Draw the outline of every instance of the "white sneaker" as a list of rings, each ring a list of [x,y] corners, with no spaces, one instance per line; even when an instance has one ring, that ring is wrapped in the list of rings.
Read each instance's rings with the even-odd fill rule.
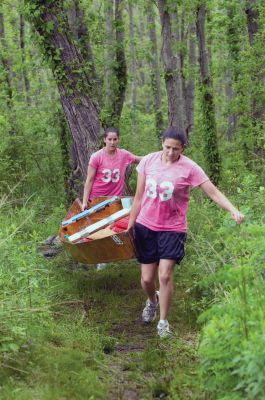
[[[162,322],[160,320],[157,326],[157,330],[158,334],[161,338],[165,338],[170,336],[172,335],[172,331],[170,331],[169,325],[168,321]]]
[[[107,264],[105,263],[98,263],[96,267],[97,271],[105,269],[107,266]]]
[[[156,303],[152,303],[149,299],[147,299],[145,308],[143,310],[142,315],[142,319],[144,323],[150,323],[154,321],[156,317],[156,311],[159,305],[159,291],[156,291],[157,302]]]

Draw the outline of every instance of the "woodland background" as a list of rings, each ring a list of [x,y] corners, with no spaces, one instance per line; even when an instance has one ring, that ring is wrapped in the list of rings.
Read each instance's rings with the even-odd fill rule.
[[[1,275],[0,312],[0,397],[4,399],[145,399],[163,398],[178,399],[264,399],[265,385],[264,233],[265,189],[264,184],[265,60],[264,53],[265,25],[265,3],[261,0],[161,0],[155,1],[93,0],[0,0],[0,7],[0,243]],[[158,150],[163,129],[170,125],[181,126],[189,135],[189,148],[184,152],[202,166],[213,180],[246,215],[245,224],[236,226],[229,216],[195,190],[192,194],[189,215],[189,235],[186,261],[175,272],[176,291],[170,317],[177,332],[175,339],[165,345],[154,338],[152,328],[141,328],[137,317],[145,300],[139,286],[139,271],[136,261],[113,264],[101,272],[75,264],[65,252],[48,261],[37,251],[40,245],[49,235],[57,233],[59,225],[73,199],[82,193],[89,155],[100,147],[103,129],[111,124],[121,129],[121,146],[140,156]],[[135,171],[132,171],[126,191],[135,190]]]

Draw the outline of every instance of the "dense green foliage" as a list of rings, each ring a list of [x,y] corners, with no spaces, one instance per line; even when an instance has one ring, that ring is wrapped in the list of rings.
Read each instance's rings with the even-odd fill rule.
[[[170,343],[158,342],[153,335],[153,328],[143,328],[137,319],[145,298],[140,288],[138,267],[135,261],[110,265],[107,270],[96,272],[94,268],[75,264],[64,251],[54,259],[44,259],[38,248],[50,234],[56,234],[69,202],[66,174],[72,167],[69,133],[62,123],[62,111],[55,79],[51,74],[52,61],[43,56],[39,38],[26,22],[23,47],[21,43],[21,17],[25,11],[23,2],[4,0],[0,5],[2,33],[0,39],[0,238],[1,289],[0,302],[0,399],[88,399],[123,398],[126,384],[144,399],[162,398],[166,396],[171,399],[263,400],[265,391],[264,348],[264,284],[265,252],[264,243],[265,223],[264,152],[264,60],[265,10],[262,0],[256,0],[259,30],[252,44],[249,40],[245,2],[240,1],[214,0],[207,2],[206,38],[210,57],[210,73],[213,84],[211,91],[213,109],[209,109],[202,96],[207,89],[200,86],[198,63],[189,65],[188,40],[176,44],[176,55],[180,48],[184,57],[183,72],[186,79],[193,78],[195,84],[194,125],[186,153],[209,172],[216,160],[209,148],[218,146],[221,161],[217,160],[219,186],[246,215],[246,222],[238,227],[224,211],[219,209],[195,189],[192,193],[189,212],[189,229],[186,259],[174,275],[176,290],[170,317],[177,334]],[[146,22],[148,10],[144,1],[133,4],[135,38],[130,38],[128,3],[124,2],[125,49],[128,80],[125,100],[119,124],[122,133],[120,146],[139,154],[145,154],[159,149],[153,83],[154,71],[150,70],[151,47]],[[106,56],[105,1],[81,0],[80,6],[84,13],[93,52],[95,69],[101,86],[102,104],[107,105]],[[178,1],[178,15],[184,27],[183,36],[188,37],[190,27],[195,21],[195,8],[200,2]],[[163,69],[160,64],[163,121],[166,126],[167,104]],[[159,53],[162,45],[159,16],[156,8],[155,23]],[[134,42],[137,69],[133,73],[129,38]],[[30,10],[38,18],[38,2],[27,1],[26,16]],[[213,126],[217,133],[216,143],[207,142]],[[136,86],[136,106],[132,106],[132,81]],[[110,116],[103,105],[100,111],[103,122]],[[65,1],[65,12],[71,8],[72,1]],[[134,171],[130,180],[134,189],[136,175]],[[75,44],[81,47],[80,41],[75,38]],[[62,67],[58,58],[58,71]],[[176,2],[168,0],[175,7]]]

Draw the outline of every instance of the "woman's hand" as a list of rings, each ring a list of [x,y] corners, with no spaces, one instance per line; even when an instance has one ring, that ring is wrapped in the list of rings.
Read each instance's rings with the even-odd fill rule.
[[[91,201],[89,198],[87,202],[83,202],[82,205],[82,211],[84,211],[90,208],[91,205],[88,203],[91,203]]]
[[[231,211],[231,215],[232,219],[233,219],[238,223],[236,224],[240,224],[244,221],[245,217],[244,214],[239,211],[239,210],[236,209]]]
[[[87,208],[87,203],[82,203],[82,208],[81,206],[82,211],[85,211],[88,207]]]
[[[209,179],[208,181],[207,181],[200,185],[201,189],[217,204],[224,209],[230,212],[232,218],[239,224],[243,222],[245,217],[244,216],[227,198]]]

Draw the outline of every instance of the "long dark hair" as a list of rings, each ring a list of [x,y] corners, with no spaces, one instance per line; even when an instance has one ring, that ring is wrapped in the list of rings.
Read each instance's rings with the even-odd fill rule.
[[[162,142],[163,142],[167,139],[174,139],[180,141],[183,146],[183,147],[187,146],[188,142],[186,133],[181,129],[173,126],[168,128],[164,131],[162,138]]]

